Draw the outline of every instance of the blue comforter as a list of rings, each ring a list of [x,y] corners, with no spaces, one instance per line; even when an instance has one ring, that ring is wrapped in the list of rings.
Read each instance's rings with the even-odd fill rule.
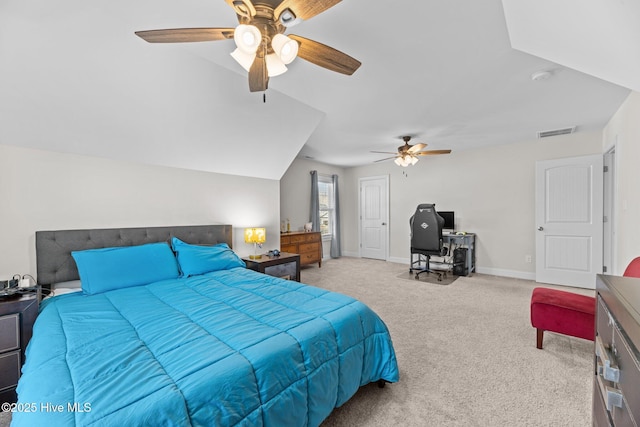
[[[362,385],[382,379],[392,383],[398,381],[398,370],[392,343],[386,326],[372,310],[353,298],[295,282],[278,279],[240,267],[188,278],[169,280],[87,296],[78,293],[58,296],[45,301],[35,324],[18,388],[19,401],[11,424],[15,426],[154,426],[158,425],[177,426],[318,426],[337,407],[347,401]]]

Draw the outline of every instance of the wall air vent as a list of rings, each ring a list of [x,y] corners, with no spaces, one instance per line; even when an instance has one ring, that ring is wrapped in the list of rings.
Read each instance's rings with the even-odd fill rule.
[[[541,131],[537,132],[538,139],[540,139],[555,136],[570,134],[574,133],[576,128],[575,126],[571,127],[545,131]]]

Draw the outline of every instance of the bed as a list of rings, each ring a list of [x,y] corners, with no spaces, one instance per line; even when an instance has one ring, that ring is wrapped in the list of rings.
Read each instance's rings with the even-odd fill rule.
[[[385,324],[369,307],[351,297],[249,270],[231,249],[231,226],[225,225],[92,230],[49,231],[36,233],[38,283],[54,289],[70,288],[43,301],[26,354],[26,360],[17,389],[18,400],[12,426],[157,426],[316,426],[367,383],[398,382],[398,370],[392,342]]]

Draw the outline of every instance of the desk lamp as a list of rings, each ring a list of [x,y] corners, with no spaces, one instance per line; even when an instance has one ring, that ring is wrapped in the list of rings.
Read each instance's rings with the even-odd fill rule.
[[[257,248],[258,246],[262,247],[262,245],[266,240],[266,232],[265,228],[245,228],[244,234],[245,242],[254,244],[254,255],[250,255],[249,259],[259,259],[263,256],[257,254]]]

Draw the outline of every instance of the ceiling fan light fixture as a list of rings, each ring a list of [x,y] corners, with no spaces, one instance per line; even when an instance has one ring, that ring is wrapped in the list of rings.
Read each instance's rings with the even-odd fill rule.
[[[253,25],[239,24],[234,31],[234,40],[238,49],[247,54],[253,54],[256,52],[262,41],[262,35],[257,27]]]
[[[251,54],[248,54],[237,48],[230,54],[248,73],[255,59],[256,55],[255,53]]]
[[[267,72],[269,77],[274,77],[282,74],[286,72],[287,68],[285,64],[277,55],[272,53],[266,56],[266,60]]]
[[[273,37],[272,43],[272,47],[274,51],[278,56],[284,64],[289,64],[297,57],[299,45],[296,41],[283,34],[278,34]]]

